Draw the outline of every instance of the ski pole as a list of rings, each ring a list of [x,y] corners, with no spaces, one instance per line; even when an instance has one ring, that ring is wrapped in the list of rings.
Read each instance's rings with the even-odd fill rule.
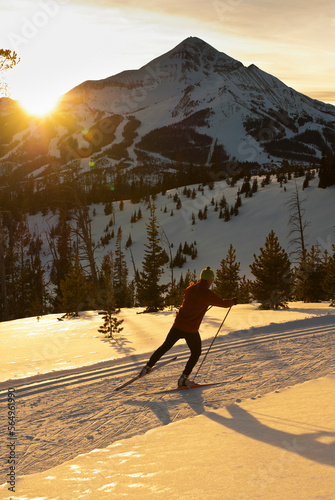
[[[227,312],[218,330],[209,347],[198,369],[194,377],[194,379],[195,379],[199,372],[203,364],[206,359],[209,352],[213,344],[221,329],[231,309],[231,307],[230,307]]]

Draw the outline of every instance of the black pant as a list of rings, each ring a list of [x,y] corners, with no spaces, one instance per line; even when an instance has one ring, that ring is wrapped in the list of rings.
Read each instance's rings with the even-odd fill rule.
[[[172,327],[167,336],[164,342],[152,355],[147,363],[149,367],[152,367],[168,350],[172,348],[175,343],[182,338],[185,339],[188,346],[191,352],[191,354],[183,372],[187,376],[191,373],[201,354],[201,340],[199,332],[193,333],[184,332],[173,327]]]

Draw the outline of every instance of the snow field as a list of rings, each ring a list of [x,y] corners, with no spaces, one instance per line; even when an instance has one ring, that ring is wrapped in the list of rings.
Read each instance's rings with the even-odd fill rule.
[[[95,313],[84,313],[77,319],[59,321],[52,315],[37,320],[27,319],[0,324],[0,339],[5,342],[3,352],[7,352],[11,342],[18,348],[11,351],[11,362],[4,365],[0,390],[1,415],[6,415],[6,396],[9,386],[17,389],[16,455],[17,463],[15,492],[9,491],[5,476],[8,472],[7,450],[2,446],[0,460],[0,497],[7,500],[125,498],[153,498],[227,500],[281,499],[308,500],[332,499],[334,490],[334,450],[335,436],[334,381],[335,377],[334,336],[334,310],[326,304],[291,303],[287,311],[259,311],[256,304],[235,306],[228,317],[198,377],[198,381],[230,380],[242,374],[242,381],[215,387],[155,396],[144,393],[174,386],[188,358],[188,350],[183,342],[178,343],[166,356],[178,355],[178,360],[129,386],[126,390],[115,393],[114,388],[139,370],[153,350],[164,338],[173,320],[174,312],[136,315],[136,311],[124,310],[125,330],[114,343],[96,336],[96,323],[100,317]],[[204,355],[226,311],[213,307],[206,316],[201,328]],[[43,369],[39,359],[44,345],[54,345],[58,327],[62,338],[51,357],[45,356]],[[1,442],[6,441],[6,420],[2,417],[0,431]],[[65,371],[54,371],[57,360],[62,360]],[[80,357],[73,359],[75,344]]]
[[[328,399],[334,388],[335,375],[305,383],[285,390],[216,410],[203,408],[203,412],[194,418],[188,418],[161,428],[156,428],[142,435],[116,442],[102,449],[95,449],[49,470],[20,478],[17,486],[23,495],[6,495],[3,486],[4,500],[52,499],[69,500],[73,498],[91,499],[96,498],[106,499],[113,498],[145,499],[164,498],[185,500],[189,498],[219,500],[289,499],[331,499],[335,488],[335,478],[333,473],[335,434],[334,425],[335,409],[334,398]],[[202,401],[201,391],[181,396],[187,400]]]

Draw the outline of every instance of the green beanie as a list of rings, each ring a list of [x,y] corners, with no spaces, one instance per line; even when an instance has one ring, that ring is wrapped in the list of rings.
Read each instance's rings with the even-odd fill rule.
[[[209,267],[211,266],[207,266],[207,268],[202,270],[200,277],[200,279],[205,280],[213,280],[214,278],[214,271]]]

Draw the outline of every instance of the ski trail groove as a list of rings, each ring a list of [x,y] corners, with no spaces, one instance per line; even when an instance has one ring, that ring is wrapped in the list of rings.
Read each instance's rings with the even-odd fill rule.
[[[79,374],[67,375],[63,377],[55,378],[54,374],[47,380],[40,382],[31,381],[28,385],[20,385],[20,380],[10,382],[15,385],[18,384],[15,388],[17,396],[25,397],[47,391],[77,384],[85,383],[108,377],[118,377],[127,373],[131,373],[142,367],[143,361],[138,361],[124,365],[94,370],[86,370]],[[244,347],[265,344],[270,342],[295,338],[309,336],[318,336],[327,334],[331,332],[331,328],[328,324],[324,326],[304,328],[295,332],[274,333],[266,335],[259,335],[244,339],[238,339],[229,341],[222,339],[212,346],[211,353],[224,350],[228,351]],[[178,358],[177,362],[185,360],[189,355],[189,351],[182,346],[180,350],[177,345],[170,353],[177,354]],[[0,402],[6,401],[7,388],[0,390]],[[203,350],[210,343],[211,339],[207,339],[203,344]],[[4,385],[3,382],[0,387]]]

